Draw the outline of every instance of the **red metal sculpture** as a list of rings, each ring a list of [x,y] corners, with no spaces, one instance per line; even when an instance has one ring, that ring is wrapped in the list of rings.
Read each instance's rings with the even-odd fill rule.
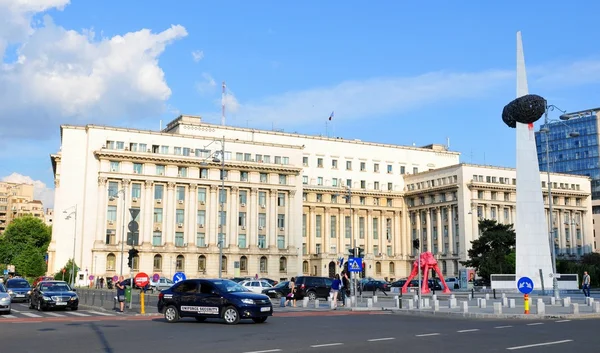
[[[438,266],[437,260],[436,260],[431,252],[425,252],[420,254],[421,269],[423,274],[422,282],[422,286],[421,293],[425,294],[430,292],[428,284],[428,275],[430,269],[436,272],[441,281],[443,288],[443,293],[449,293],[451,292],[445,281],[441,272]],[[418,273],[418,261],[414,261],[413,266],[411,273],[406,282],[402,288],[402,293],[407,293],[407,288],[411,281]]]

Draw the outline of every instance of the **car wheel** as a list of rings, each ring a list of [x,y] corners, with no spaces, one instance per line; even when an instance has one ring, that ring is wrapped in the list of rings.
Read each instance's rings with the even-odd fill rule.
[[[199,322],[204,322],[206,319],[206,317],[195,317],[196,321]]]
[[[316,292],[310,291],[307,294],[307,295],[310,301],[313,301],[317,299],[317,297]]]
[[[40,301],[38,301],[37,306],[37,311],[43,311],[44,307],[43,309],[42,305]]]
[[[276,299],[280,299],[282,296],[282,294],[278,292],[275,293]]]
[[[170,305],[172,306],[168,306],[165,310],[164,316],[167,322],[172,323],[177,322],[179,319],[179,314],[176,308],[177,307]]]
[[[238,311],[235,307],[231,306],[228,307],[227,306],[223,312],[223,319],[224,319],[226,323],[231,325],[239,323],[240,319]]]
[[[268,317],[255,317],[257,318],[252,318],[253,321],[258,324],[266,322],[266,321]]]

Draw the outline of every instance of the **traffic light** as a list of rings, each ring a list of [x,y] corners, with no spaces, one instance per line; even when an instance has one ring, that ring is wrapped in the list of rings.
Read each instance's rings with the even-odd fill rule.
[[[358,258],[364,258],[364,249],[362,248],[357,248],[358,252]]]
[[[414,249],[418,249],[420,248],[420,244],[419,239],[414,239],[413,242],[413,247]]]
[[[348,249],[349,256],[350,258],[354,258],[355,256],[355,249],[353,248],[349,248],[351,249]]]
[[[130,249],[128,252],[128,264],[129,268],[133,268],[133,261],[134,257],[140,252],[136,249]]]

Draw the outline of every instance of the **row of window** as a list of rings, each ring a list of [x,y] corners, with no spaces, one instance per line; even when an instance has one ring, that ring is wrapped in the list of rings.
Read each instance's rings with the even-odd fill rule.
[[[446,185],[455,184],[457,183],[457,174],[452,176],[444,177],[420,182],[409,184],[406,187],[408,191],[412,191]]]
[[[345,179],[345,186],[349,188],[358,188],[363,189],[382,190],[393,191],[394,187],[392,182],[388,182],[385,186],[378,181],[373,182],[368,184],[366,180],[360,180],[360,183],[356,183],[354,186],[352,179]],[[329,185],[329,180],[326,180],[322,177],[317,177],[316,180],[316,185],[319,186],[342,187],[344,184],[343,179],[339,178],[331,178],[331,185]],[[303,185],[309,185],[309,177],[304,174],[303,179]],[[310,184],[315,186],[315,181],[313,178]]]
[[[339,234],[338,228],[337,215],[330,215],[330,221],[329,238],[337,238]],[[323,229],[323,215],[315,215],[315,234],[316,238],[320,238],[324,232]],[[344,216],[344,236],[347,240],[351,238],[352,230],[351,216]],[[359,217],[358,219],[359,239],[365,239],[366,223],[366,217]],[[372,218],[372,239],[376,240],[379,239],[379,226],[380,218]],[[385,236],[388,241],[391,241],[392,237],[392,218],[385,218]],[[307,214],[303,214],[302,219],[302,236],[307,237]]]
[[[375,256],[381,256],[382,254],[380,250],[378,245],[373,245],[372,249]],[[315,254],[322,254],[322,243],[315,243]],[[329,254],[332,255],[337,255],[338,253],[336,245],[330,245]],[[386,248],[386,255],[390,257],[394,256],[393,253],[393,249],[391,245],[387,245]],[[309,255],[307,245],[306,243],[303,243],[302,246],[303,255]],[[344,254],[348,254],[348,252],[351,248],[351,245],[349,243],[345,245],[345,249]]]
[[[316,168],[324,168],[324,157],[316,157]],[[345,160],[345,170],[349,171],[353,171],[353,162],[349,160]],[[362,172],[367,172],[367,162],[359,162],[359,170]],[[339,169],[338,164],[338,159],[331,159],[331,169]],[[372,167],[372,171],[376,173],[380,172],[380,163],[373,163]],[[393,164],[386,164],[386,170],[387,174],[393,174]],[[308,167],[309,165],[309,157],[304,155],[303,160],[303,166]],[[400,174],[406,174],[406,166],[400,166]],[[413,174],[418,174],[418,167],[413,167]]]
[[[210,150],[203,148],[174,147],[163,145],[150,145],[143,143],[129,143],[128,145],[123,141],[116,141],[108,140],[104,148],[115,150],[120,150],[136,152],[148,152],[167,155],[170,154],[180,156],[190,156],[202,158],[209,158],[213,156],[219,159],[223,151],[219,150],[215,150],[214,153]],[[255,154],[253,159],[252,154],[236,152],[235,155],[235,160],[242,161],[265,163],[269,163],[285,165],[289,165],[289,157],[281,156],[273,156],[269,155]],[[225,160],[232,160],[232,152],[228,151],[225,151]]]
[[[324,195],[328,195],[326,194],[318,193],[314,194],[310,194],[311,196],[314,195],[315,198],[309,197],[308,193],[303,193],[303,202],[317,202],[321,203],[325,201]],[[347,195],[340,196],[333,194],[329,195],[331,203],[338,204],[340,198],[345,201],[344,204],[350,204],[351,200]],[[388,208],[393,206],[393,198],[381,198],[373,197],[373,205],[379,206],[383,204],[380,200],[385,200],[385,204]],[[358,199],[359,200],[358,205],[366,205],[367,198],[364,196],[359,196]]]

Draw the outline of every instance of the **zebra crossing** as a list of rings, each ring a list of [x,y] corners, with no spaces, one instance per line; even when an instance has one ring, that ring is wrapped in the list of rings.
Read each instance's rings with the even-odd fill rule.
[[[72,311],[68,310],[60,311],[36,311],[28,308],[27,304],[13,304],[12,309],[10,314],[0,314],[0,324],[3,320],[26,319],[63,318],[67,319],[70,318],[83,318],[87,317],[91,318],[95,317],[122,316],[122,314],[113,313],[90,310],[84,310]]]

